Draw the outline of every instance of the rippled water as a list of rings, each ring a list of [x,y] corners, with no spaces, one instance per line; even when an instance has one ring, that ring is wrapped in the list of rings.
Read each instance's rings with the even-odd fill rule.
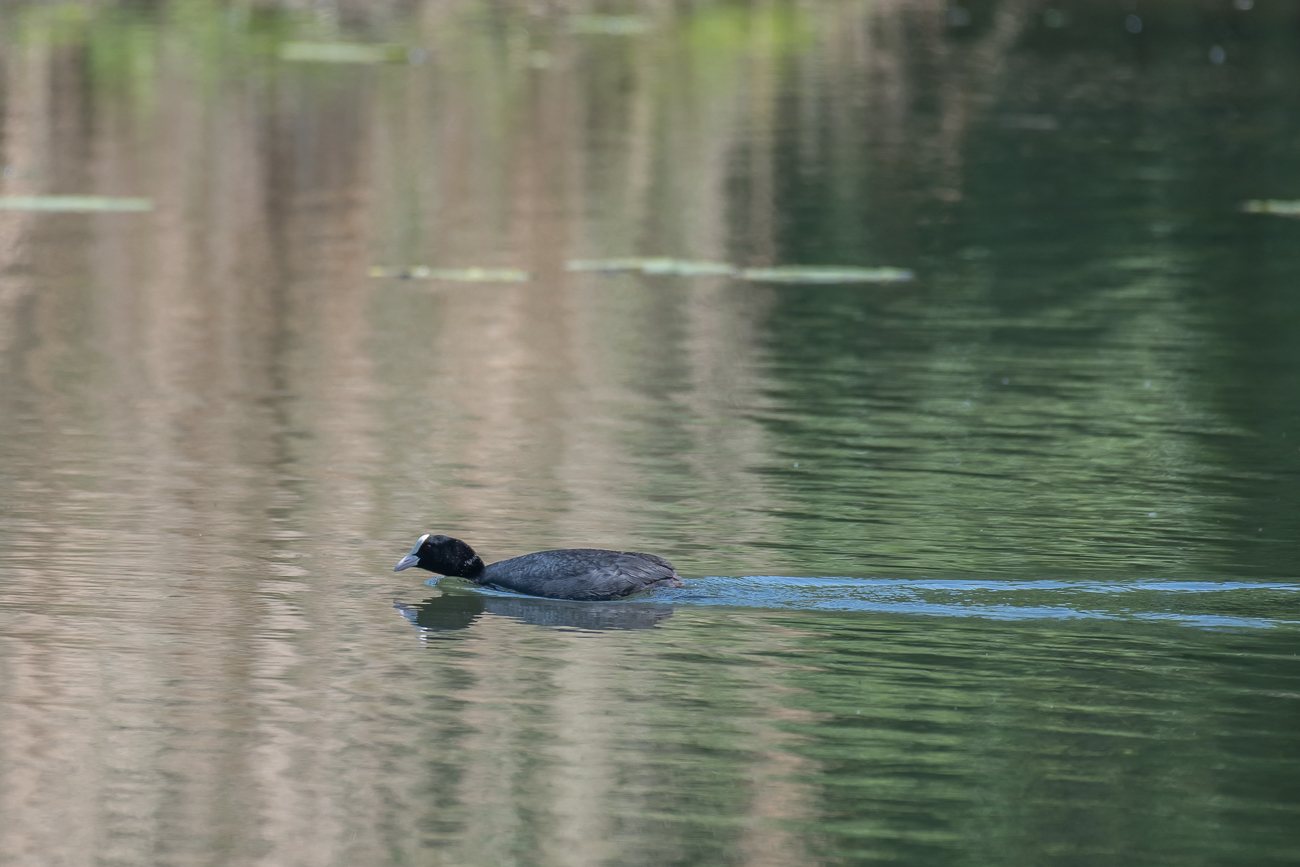
[[[1294,654],[1270,633],[1236,621],[1229,629],[1199,630],[1148,621],[1061,619],[1060,609],[1013,623],[972,619],[962,605],[911,606],[912,615],[817,610],[792,592],[783,611],[759,605],[753,581],[741,581],[741,595],[750,605],[642,605],[621,624],[588,619],[563,604],[449,595],[427,602],[475,598],[481,609],[471,628],[426,622],[424,672],[447,679],[451,695],[505,709],[492,732],[457,730],[453,752],[426,745],[427,778],[434,787],[455,786],[464,767],[506,763],[512,780],[546,802],[535,822],[575,822],[570,832],[608,856],[637,863],[809,863],[894,859],[943,863],[1112,860],[1234,862],[1245,850],[1260,861],[1282,863],[1294,855]],[[566,811],[567,776],[587,778],[586,800]],[[473,839],[490,820],[481,814],[456,827],[455,840]],[[730,594],[732,583],[716,580],[709,589]]]
[[[1282,4],[970,5],[881,2],[629,7],[629,15],[573,17],[565,6],[339,3],[330,13],[188,3],[0,8],[0,195],[148,198],[152,211],[0,214],[0,864],[1199,864],[1290,864],[1300,858],[1300,400],[1300,220],[1240,210],[1243,201],[1299,198],[1300,81],[1294,10]],[[569,544],[649,551],[673,560],[687,586],[613,604],[539,600],[390,569],[426,530],[465,537],[488,561]],[[566,262],[628,258],[913,270],[906,284],[756,284],[724,275],[566,271]],[[418,269],[464,278],[496,269],[511,281],[397,279]]]

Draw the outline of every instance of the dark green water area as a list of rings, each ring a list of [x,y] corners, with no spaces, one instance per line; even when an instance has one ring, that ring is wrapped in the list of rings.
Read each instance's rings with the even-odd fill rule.
[[[827,0],[823,2],[349,2],[291,4],[180,0],[152,3],[5,3],[0,19],[0,865],[747,865],[1288,865],[1300,858],[1300,7],[1288,0]],[[425,531],[462,537],[489,561],[556,547],[601,547],[654,553],[673,561],[686,586],[607,604],[529,598],[391,567]]]

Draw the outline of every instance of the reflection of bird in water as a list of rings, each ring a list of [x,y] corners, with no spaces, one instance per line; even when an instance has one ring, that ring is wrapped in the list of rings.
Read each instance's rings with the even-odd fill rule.
[[[484,614],[502,616],[539,626],[564,627],[594,631],[649,629],[673,615],[674,607],[667,605],[630,602],[606,603],[584,603],[536,598],[485,596],[474,593],[443,594],[415,605],[394,600],[394,607],[415,626],[432,631],[453,631],[467,628]]]
[[[483,614],[486,609],[484,598],[476,594],[455,594],[432,598],[417,604],[408,604],[395,599],[393,605],[408,620],[415,626],[434,631],[452,631],[466,628]]]
[[[591,549],[569,549],[544,551],[485,565],[469,545],[460,540],[441,535],[424,534],[419,538],[410,552],[393,569],[399,571],[415,566],[437,574],[461,577],[476,583],[547,598],[597,601],[614,599],[647,589],[681,587],[682,581],[669,561],[647,554]]]

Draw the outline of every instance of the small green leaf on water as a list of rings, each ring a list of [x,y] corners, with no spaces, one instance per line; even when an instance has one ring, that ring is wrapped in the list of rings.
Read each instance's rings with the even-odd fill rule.
[[[631,257],[625,258],[598,260],[572,260],[566,263],[564,270],[574,272],[591,272],[606,273],[639,272],[650,275],[687,276],[734,276],[739,270],[730,263],[682,260],[663,257],[647,258]]]
[[[701,261],[667,260],[648,260],[642,267],[642,272],[646,274],[686,276],[714,276],[718,275],[733,276],[739,271],[736,267],[728,263]]]
[[[280,45],[279,56],[281,60],[304,62],[369,64],[406,62],[412,57],[411,53],[405,46],[388,44],[325,43],[303,42],[287,42]]]
[[[1240,205],[1243,212],[1250,213],[1269,214],[1288,217],[1300,218],[1300,200],[1249,200]]]
[[[0,198],[0,210],[89,213],[94,212],[138,212],[149,211],[153,209],[152,199],[138,198],[123,198],[96,196],[9,196]]]
[[[911,270],[891,267],[868,268],[821,266],[784,266],[780,267],[743,269],[739,276],[743,279],[758,282],[826,284],[903,282],[912,280],[915,275]]]
[[[464,282],[527,282],[531,276],[525,271],[514,269],[495,269],[474,267],[458,269],[434,268],[419,266],[408,268],[387,268],[380,266],[373,266],[369,271],[369,276],[378,278],[419,279]]]

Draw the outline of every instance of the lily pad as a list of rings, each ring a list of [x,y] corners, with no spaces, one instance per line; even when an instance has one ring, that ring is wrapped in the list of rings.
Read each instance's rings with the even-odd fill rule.
[[[620,273],[639,272],[650,275],[683,276],[734,276],[739,270],[732,264],[719,262],[682,260],[663,257],[649,258],[630,257],[625,258],[598,260],[573,260],[566,263],[565,270],[575,272]]]
[[[419,266],[408,268],[387,268],[380,266],[373,266],[369,272],[370,277],[383,278],[436,280],[462,282],[527,282],[531,276],[525,271],[514,269],[497,269],[473,267],[460,269],[434,268]]]
[[[1244,202],[1241,206],[1241,210],[1247,213],[1269,214],[1295,218],[1300,218],[1300,200],[1252,200]]]
[[[0,198],[0,210],[85,213],[100,212],[139,212],[150,211],[154,208],[152,200],[144,198],[125,198],[94,196],[8,196]]]
[[[390,44],[370,44],[317,42],[286,42],[279,46],[279,59],[287,61],[356,64],[405,63],[412,58],[412,53],[406,46]]]
[[[738,274],[742,279],[759,282],[823,284],[904,282],[914,279],[914,272],[908,269],[889,267],[868,268],[823,266],[783,266],[779,267],[745,269]]]

